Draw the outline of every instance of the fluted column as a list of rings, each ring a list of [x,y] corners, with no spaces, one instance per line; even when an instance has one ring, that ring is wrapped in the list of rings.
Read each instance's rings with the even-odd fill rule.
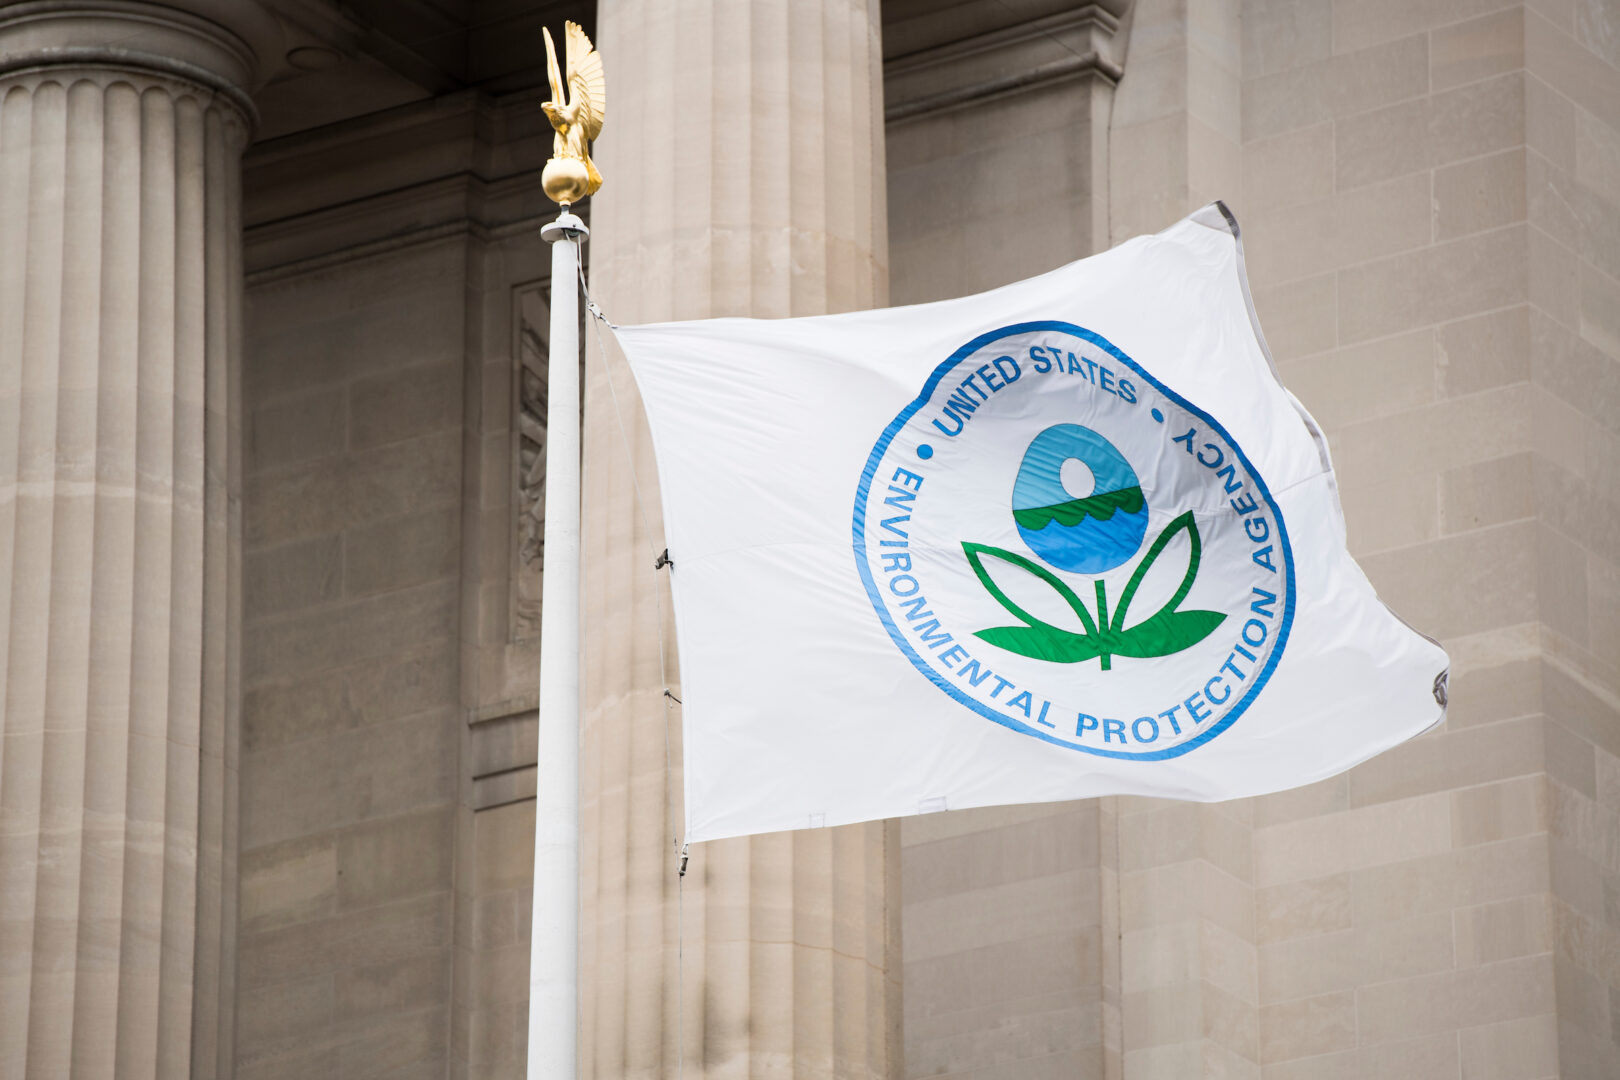
[[[680,1044],[687,1077],[891,1078],[901,1074],[897,831],[884,823],[698,844],[679,906],[672,839],[680,829],[680,716],[672,711],[666,786],[665,711],[658,659],[660,614],[670,650],[670,679],[677,679],[667,587],[652,565],[661,536],[654,464],[641,409],[620,360],[604,368],[592,346],[587,362],[583,599],[585,608],[582,791],[582,1076],[603,1079],[675,1076]],[[733,315],[807,315],[882,305],[887,296],[880,32],[874,0],[601,0],[597,29],[611,89],[611,112],[598,152],[606,184],[592,201],[590,262],[595,292],[615,321],[632,322]],[[622,439],[607,386],[611,376],[628,415]],[[640,479],[651,534],[635,508],[630,461]],[[677,999],[677,939],[684,941],[683,992]]]
[[[246,137],[246,50],[212,24],[152,4],[17,4],[0,8],[0,706],[0,1076],[21,1078],[214,1076],[229,1053],[228,936],[232,920],[233,750],[237,525],[235,431],[239,309],[238,159]]]

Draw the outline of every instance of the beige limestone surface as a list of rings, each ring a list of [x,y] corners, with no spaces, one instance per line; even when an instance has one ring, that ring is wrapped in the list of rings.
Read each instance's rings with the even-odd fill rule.
[[[582,1075],[609,1078],[685,1075],[885,1078],[899,1076],[898,837],[883,823],[705,843],[696,847],[684,885],[674,874],[680,807],[678,712],[666,721],[665,686],[679,690],[666,586],[653,568],[658,522],[655,476],[646,428],[623,362],[591,351],[587,360],[585,431],[582,824]],[[589,263],[596,297],[620,323],[727,315],[805,315],[880,305],[887,291],[880,38],[876,5],[854,0],[810,4],[702,2],[680,5],[629,0],[600,5],[597,44],[614,65],[614,113],[595,152],[607,183],[592,200]],[[622,438],[608,380],[628,413]],[[636,506],[632,468],[647,504]]]
[[[0,678],[0,1074],[7,1077],[214,1076],[229,1069],[231,1051],[238,580],[240,238],[239,159],[249,131],[245,92],[253,67],[220,27],[171,10],[124,4],[74,19],[59,4],[0,9],[0,368]],[[102,49],[117,40],[156,51]]]

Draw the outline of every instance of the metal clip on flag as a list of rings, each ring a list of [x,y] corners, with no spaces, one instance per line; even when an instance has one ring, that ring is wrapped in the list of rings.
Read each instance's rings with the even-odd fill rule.
[[[1236,221],[1216,203],[1164,231],[1033,279],[968,298],[914,307],[775,321],[728,319],[618,329],[645,402],[659,467],[682,666],[686,814],[689,840],[888,818],[933,810],[1126,793],[1215,801],[1285,789],[1336,774],[1442,720],[1446,654],[1387,610],[1349,554],[1327,445],[1316,423],[1277,379],[1249,297]]]

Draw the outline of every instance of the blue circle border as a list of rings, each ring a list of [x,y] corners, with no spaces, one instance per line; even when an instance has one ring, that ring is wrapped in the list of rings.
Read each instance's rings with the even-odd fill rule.
[[[1012,324],[985,333],[969,341],[934,369],[917,397],[883,430],[865,465],[856,492],[852,532],[855,561],[865,589],[889,635],[916,668],[955,701],[1008,728],[1069,749],[1098,756],[1131,760],[1163,760],[1183,755],[1221,733],[1241,717],[1268,682],[1288,643],[1294,615],[1296,584],[1292,550],[1284,518],[1262,477],[1237,443],[1217,420],[1167,387],[1104,337],[1077,325],[1053,319]],[[866,509],[873,477],[894,436],[931,399],[936,387],[955,366],[987,345],[1002,338],[1037,331],[1058,331],[1090,342],[1130,368],[1156,390],[1210,426],[1237,455],[1275,517],[1283,559],[1287,593],[1277,642],[1262,670],[1243,697],[1212,726],[1186,742],[1164,750],[1136,752],[1084,746],[1063,740],[997,711],[959,690],[922,658],[899,631],[875,583],[866,556]]]

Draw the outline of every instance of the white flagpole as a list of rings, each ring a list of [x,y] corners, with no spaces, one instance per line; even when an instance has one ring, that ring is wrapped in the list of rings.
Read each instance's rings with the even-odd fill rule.
[[[580,429],[578,268],[580,241],[589,231],[565,205],[559,217],[541,230],[552,249],[545,496],[535,844],[527,1065],[528,1080],[576,1080],[577,1063],[579,899],[578,817],[580,494]]]

